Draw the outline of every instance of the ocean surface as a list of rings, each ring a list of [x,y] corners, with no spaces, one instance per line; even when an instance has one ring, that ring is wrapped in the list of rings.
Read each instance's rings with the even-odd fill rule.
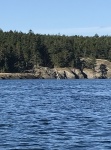
[[[0,80],[0,150],[111,150],[111,80],[99,80],[63,80],[34,80]]]

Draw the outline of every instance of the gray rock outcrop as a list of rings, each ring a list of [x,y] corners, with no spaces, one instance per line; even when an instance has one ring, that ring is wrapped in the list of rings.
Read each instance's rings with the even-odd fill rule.
[[[0,79],[85,79],[83,78],[90,79],[96,79],[101,78],[102,74],[101,70],[100,69],[100,65],[103,64],[105,64],[102,66],[105,66],[107,71],[106,73],[105,71],[105,77],[109,79],[111,78],[111,62],[110,62],[106,60],[101,59],[97,59],[96,62],[95,68],[93,69],[84,68],[82,71],[80,69],[74,68],[56,68],[40,67],[34,68],[34,69],[24,73],[0,73]]]

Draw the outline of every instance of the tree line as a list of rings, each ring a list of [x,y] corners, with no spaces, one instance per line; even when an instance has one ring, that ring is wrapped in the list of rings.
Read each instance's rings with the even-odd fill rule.
[[[29,70],[39,66],[48,67],[75,67],[81,69],[83,66],[87,68],[93,68],[95,63],[96,58],[97,59],[106,59],[110,61],[111,61],[111,36],[98,36],[96,33],[95,35],[90,37],[88,36],[80,36],[76,35],[72,36],[60,35],[46,35],[36,34],[31,30],[30,29],[28,33],[13,31],[4,32],[1,28],[0,30],[0,72],[24,72],[25,70]],[[88,58],[86,57],[91,58],[91,62],[87,64],[79,59],[83,58]]]

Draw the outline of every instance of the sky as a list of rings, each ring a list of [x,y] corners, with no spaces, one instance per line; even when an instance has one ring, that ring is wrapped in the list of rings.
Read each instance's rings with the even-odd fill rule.
[[[54,34],[67,35],[71,36],[72,35],[93,36],[96,34],[101,35],[99,36],[106,35],[111,35],[111,0],[0,0],[0,28],[4,31],[11,31],[9,30],[28,33],[30,29],[35,33],[46,34]]]

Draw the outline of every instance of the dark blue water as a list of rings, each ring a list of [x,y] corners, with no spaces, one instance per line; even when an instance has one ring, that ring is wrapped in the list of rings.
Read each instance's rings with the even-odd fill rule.
[[[111,80],[0,80],[0,150],[111,150]]]

